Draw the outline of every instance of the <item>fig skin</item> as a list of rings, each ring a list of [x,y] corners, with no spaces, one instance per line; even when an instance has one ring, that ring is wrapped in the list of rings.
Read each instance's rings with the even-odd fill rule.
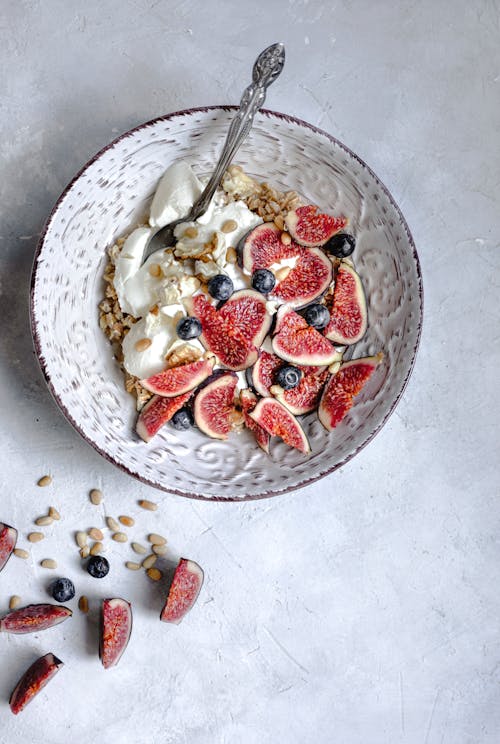
[[[269,433],[250,417],[250,412],[254,409],[257,404],[258,400],[257,396],[248,388],[247,388],[240,391],[240,402],[244,418],[245,426],[251,430],[259,447],[267,454],[269,454],[269,447],[270,437]]]
[[[9,700],[9,704],[13,715],[18,715],[45,686],[59,670],[64,665],[62,661],[56,657],[53,653],[48,653],[35,661],[26,671],[21,678],[12,692]]]

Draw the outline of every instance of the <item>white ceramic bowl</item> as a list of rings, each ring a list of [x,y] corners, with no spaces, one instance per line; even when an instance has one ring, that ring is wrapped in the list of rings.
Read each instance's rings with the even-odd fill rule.
[[[422,313],[422,286],[418,259],[408,226],[390,194],[366,164],[333,137],[298,119],[262,110],[236,159],[249,173],[281,189],[293,189],[326,210],[348,214],[357,242],[355,259],[368,299],[369,326],[365,338],[355,347],[355,357],[384,351],[384,360],[344,421],[331,433],[326,433],[314,413],[303,420],[314,453],[307,457],[274,439],[269,457],[256,446],[249,431],[233,435],[225,442],[211,440],[196,429],[180,433],[167,426],[147,445],[133,434],[136,415],[133,398],[125,392],[122,374],[112,356],[111,348],[99,327],[97,306],[102,296],[106,248],[143,216],[162,173],[175,160],[188,159],[200,175],[209,174],[221,148],[234,108],[213,107],[179,112],[151,121],[122,136],[96,155],[73,180],[55,205],[37,249],[32,278],[31,308],[34,343],[47,383],[63,413],[86,440],[108,460],[145,483],[180,495],[212,499],[246,499],[273,495],[312,483],[347,462],[379,431],[398,402],[411,372],[420,336]]]

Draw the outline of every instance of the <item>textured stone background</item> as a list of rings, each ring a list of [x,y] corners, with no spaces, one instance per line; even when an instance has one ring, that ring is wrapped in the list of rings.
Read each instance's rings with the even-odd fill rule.
[[[95,616],[88,622],[78,613],[64,625],[39,635],[0,638],[0,739],[7,744],[29,741],[56,744],[93,739],[103,742],[291,744],[497,744],[500,730],[499,685],[499,380],[500,184],[500,5],[496,0],[399,2],[267,0],[243,4],[220,0],[3,1],[0,28],[1,154],[0,202],[1,420],[1,519],[19,526],[24,538],[34,517],[54,502],[64,517],[26,563],[13,558],[0,577],[1,608],[15,592],[28,601],[41,601],[48,575],[36,565],[43,557],[57,557],[62,571],[94,598],[121,593],[133,600],[136,611],[135,633],[119,668],[105,673],[95,657]],[[26,292],[36,238],[59,192],[88,158],[122,131],[157,115],[189,106],[237,102],[257,51],[281,38],[289,54],[283,78],[270,90],[267,106],[299,116],[331,132],[364,158],[393,192],[412,228],[424,269],[425,329],[414,375],[395,414],[369,447],[338,473],[300,493],[247,505],[197,503],[154,492],[132,481],[99,458],[67,424],[47,393],[31,349]],[[158,589],[120,567],[128,551],[117,544],[110,552],[114,572],[100,585],[81,574],[70,532],[101,520],[85,498],[89,487],[102,486],[109,514],[136,513],[137,497],[158,499],[161,512],[137,515],[139,536],[150,527],[168,534],[173,551],[195,558],[205,567],[207,580],[198,606],[179,628],[162,626],[154,619],[161,601]],[[13,719],[6,704],[13,682],[36,655],[52,650],[67,666],[21,717]],[[36,488],[36,479],[47,471],[55,475],[50,491]]]

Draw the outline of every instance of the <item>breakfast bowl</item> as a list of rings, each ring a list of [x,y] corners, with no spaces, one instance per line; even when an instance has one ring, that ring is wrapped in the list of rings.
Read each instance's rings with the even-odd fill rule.
[[[343,421],[329,433],[314,414],[304,416],[301,422],[313,451],[306,455],[274,439],[268,455],[258,447],[249,430],[232,433],[226,441],[210,439],[195,427],[183,432],[165,425],[148,444],[135,435],[136,409],[131,395],[125,390],[123,374],[100,327],[98,307],[102,299],[108,248],[144,219],[161,176],[174,161],[188,161],[201,178],[211,173],[235,109],[231,107],[210,107],[178,112],[150,121],[121,136],[95,156],[72,181],[57,202],[41,236],[34,262],[31,289],[31,320],[35,347],[46,382],[62,412],[83,438],[107,460],[148,485],[183,496],[213,500],[240,500],[266,497],[303,487],[333,472],[357,454],[384,425],[402,395],[414,365],[422,324],[422,284],[417,253],[405,219],[385,186],[362,160],[329,134],[291,116],[261,109],[236,159],[246,173],[283,191],[292,189],[324,211],[348,215],[350,229],[356,236],[355,264],[365,288],[369,323],[365,335],[354,347],[355,358],[383,353],[383,360]]]

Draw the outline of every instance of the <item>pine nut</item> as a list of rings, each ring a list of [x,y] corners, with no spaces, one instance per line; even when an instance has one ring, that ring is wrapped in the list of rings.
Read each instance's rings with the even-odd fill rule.
[[[124,525],[128,527],[130,527],[134,525],[135,524],[135,520],[134,519],[130,517],[125,515],[122,515],[118,517],[119,522]]]
[[[148,537],[148,540],[151,544],[156,545],[163,545],[167,542],[165,538],[155,533],[151,533]]]
[[[128,538],[126,534],[122,532],[117,532],[112,535],[112,539],[118,542],[119,542],[123,543],[128,541]]]
[[[52,569],[56,569],[57,567],[57,563],[55,560],[51,559],[45,559],[40,562],[40,564],[43,568]]]
[[[157,560],[157,556],[153,554],[152,554],[145,558],[142,562],[142,567],[146,569],[152,568],[156,562]]]
[[[284,280],[289,274],[292,268],[285,266],[276,271],[276,279],[280,282]]]
[[[115,531],[119,531],[120,527],[119,528],[119,523],[112,517],[107,516],[109,517],[106,517],[106,523],[110,530]]]
[[[102,541],[104,537],[102,531],[95,527],[93,527],[88,530],[88,536],[92,539],[98,541]]]
[[[9,604],[9,609],[13,610],[17,608],[21,603],[22,602],[21,598],[17,595],[13,595],[10,599]]]
[[[184,232],[184,237],[190,238],[192,239],[197,237],[198,236],[198,232],[197,228],[193,227],[188,227]]]
[[[161,556],[166,554],[168,549],[166,545],[153,545],[152,548],[153,553],[157,555]]]
[[[150,275],[153,277],[159,278],[162,274],[162,270],[160,265],[155,263],[154,263],[150,265],[149,270]]]
[[[83,595],[79,598],[78,605],[78,606],[81,612],[86,613],[87,613],[89,609],[88,601],[87,596]]]
[[[279,230],[283,231],[284,227],[284,221],[283,217],[279,214],[274,218],[274,223]]]
[[[103,496],[102,492],[98,489],[92,489],[90,492],[89,496],[91,503],[95,505],[99,505],[101,503]]]
[[[221,227],[221,232],[225,233],[229,233],[234,231],[238,228],[238,223],[234,220],[233,219],[229,219],[224,222]]]
[[[52,524],[53,522],[53,518],[49,516],[44,516],[40,517],[35,520],[35,524],[38,526],[48,526]]]
[[[29,556],[29,552],[25,550],[20,548],[17,548],[13,551],[15,556],[23,559],[27,559]]]
[[[28,534],[28,539],[30,542],[35,543],[40,541],[44,539],[45,535],[43,533],[39,532],[33,532]]]
[[[162,578],[162,574],[160,570],[156,568],[149,568],[146,572],[150,579],[155,580],[153,581],[158,581]]]
[[[147,553],[147,549],[143,546],[140,544],[136,542],[132,542],[131,545],[132,549],[138,554],[145,554]]]
[[[80,549],[79,553],[82,559],[86,559],[90,554],[90,549],[88,545],[85,545]]]
[[[147,349],[151,346],[152,342],[152,340],[148,338],[142,338],[135,343],[135,350],[139,352],[145,351]]]
[[[48,475],[45,475],[38,480],[37,485],[40,487],[45,487],[51,484],[52,482],[52,476]]]
[[[90,550],[90,555],[94,556],[99,555],[103,552],[104,548],[103,543],[98,541],[93,544],[93,545]]]
[[[135,571],[140,569],[141,568],[141,564],[135,562],[129,561],[128,560],[125,564],[126,568],[130,569],[128,570],[133,570]]]
[[[292,240],[290,234],[286,232],[282,232],[280,237],[282,244],[286,245],[290,245]]]
[[[231,264],[235,264],[237,261],[237,253],[235,248],[231,246],[227,249],[226,254],[226,261]]]
[[[154,502],[147,500],[140,500],[138,503],[141,508],[152,511],[156,511],[158,507],[158,505]]]
[[[79,547],[82,548],[87,544],[87,533],[82,531],[78,531],[75,536],[76,542]]]
[[[60,513],[52,506],[50,506],[49,509],[48,516],[52,518],[54,520],[60,520]]]

